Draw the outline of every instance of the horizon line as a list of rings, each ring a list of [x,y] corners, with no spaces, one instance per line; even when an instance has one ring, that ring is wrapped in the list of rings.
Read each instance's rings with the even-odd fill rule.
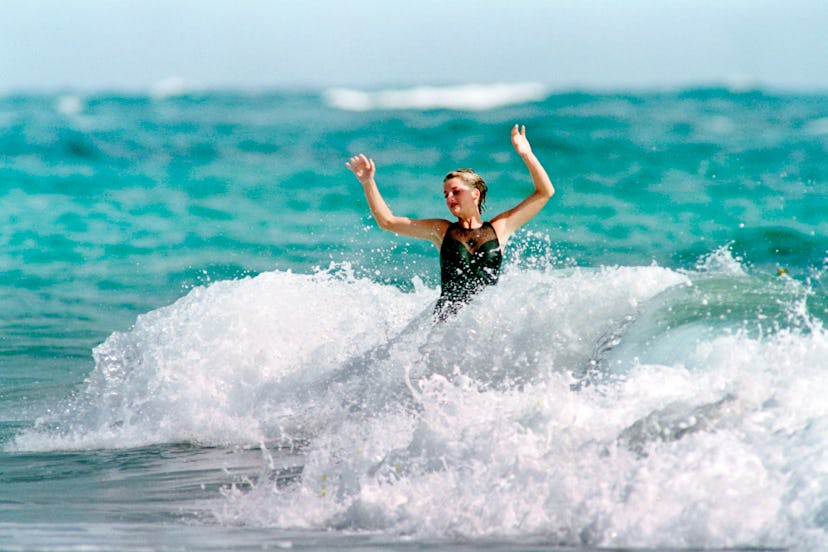
[[[698,90],[724,90],[735,94],[756,92],[812,94],[828,94],[828,85],[802,85],[782,84],[748,80],[743,82],[730,79],[705,80],[669,83],[606,84],[546,83],[535,81],[517,81],[420,82],[376,83],[368,85],[291,83],[275,84],[223,84],[217,83],[206,85],[172,76],[149,85],[26,85],[0,86],[0,97],[29,95],[37,96],[84,95],[111,95],[148,96],[160,99],[165,98],[219,94],[263,95],[277,93],[325,93],[336,90],[343,90],[370,93],[409,91],[421,89],[448,90],[470,87],[491,87],[535,85],[542,88],[548,96],[583,93],[608,94],[671,93]]]

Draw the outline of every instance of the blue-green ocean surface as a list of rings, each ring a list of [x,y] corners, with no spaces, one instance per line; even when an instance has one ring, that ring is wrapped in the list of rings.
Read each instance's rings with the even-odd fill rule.
[[[637,548],[708,549],[743,547],[810,550],[828,547],[828,276],[828,95],[714,88],[628,93],[552,92],[535,85],[407,90],[184,94],[167,96],[106,94],[0,95],[0,550],[265,549],[496,549]],[[507,246],[502,279],[445,324],[434,325],[430,314],[439,292],[438,254],[433,246],[378,230],[357,182],[343,163],[361,151],[375,159],[379,186],[395,213],[421,218],[446,216],[441,177],[457,167],[473,167],[488,181],[488,216],[511,207],[532,191],[531,180],[508,140],[513,123],[526,124],[529,139],[556,186],[556,196]]]

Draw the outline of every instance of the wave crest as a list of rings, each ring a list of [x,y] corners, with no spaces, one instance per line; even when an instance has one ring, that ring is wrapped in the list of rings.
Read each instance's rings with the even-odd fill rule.
[[[483,111],[511,105],[541,101],[548,96],[548,88],[544,85],[536,83],[518,83],[516,84],[492,84],[488,85],[470,84],[454,86],[421,86],[404,89],[392,89],[376,91],[364,91],[346,88],[330,89],[324,93],[324,99],[330,106],[347,111],[396,110],[415,109],[443,109],[477,111]]]

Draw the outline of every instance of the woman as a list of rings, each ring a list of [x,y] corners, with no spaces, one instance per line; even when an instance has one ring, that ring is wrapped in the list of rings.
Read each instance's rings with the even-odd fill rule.
[[[485,201],[487,188],[482,178],[469,169],[460,169],[449,173],[444,180],[443,189],[447,208],[457,220],[453,222],[443,219],[414,219],[394,215],[381,196],[375,181],[375,163],[363,154],[355,155],[346,164],[362,184],[369,207],[380,228],[403,235],[432,241],[440,251],[441,275],[441,294],[434,313],[441,320],[454,313],[483,287],[496,283],[502,260],[502,248],[513,233],[537,214],[554,193],[554,188],[545,170],[533,153],[524,126],[515,125],[511,132],[512,144],[526,165],[534,184],[535,191],[516,206],[484,222],[481,216]]]

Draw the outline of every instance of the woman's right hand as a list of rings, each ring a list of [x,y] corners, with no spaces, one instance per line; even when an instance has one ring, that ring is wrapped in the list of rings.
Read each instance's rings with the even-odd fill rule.
[[[372,159],[367,158],[364,154],[360,154],[353,157],[346,163],[346,167],[357,177],[360,182],[364,184],[374,179],[376,171],[375,165]]]

